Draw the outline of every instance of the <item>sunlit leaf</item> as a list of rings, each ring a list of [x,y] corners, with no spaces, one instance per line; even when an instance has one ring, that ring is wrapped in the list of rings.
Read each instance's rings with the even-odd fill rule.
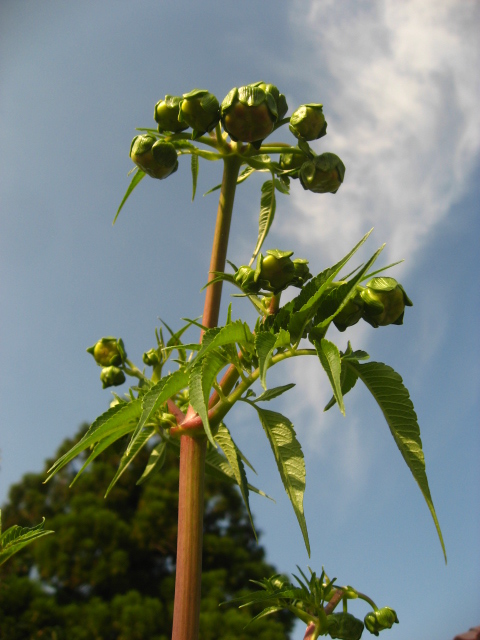
[[[202,419],[203,426],[208,439],[215,448],[217,446],[212,435],[208,415],[208,400],[211,388],[220,370],[225,366],[226,362],[223,356],[217,351],[208,352],[203,358],[196,358],[190,371],[189,386],[189,396],[191,405]]]
[[[259,228],[257,242],[249,264],[251,265],[256,258],[262,246],[274,219],[276,207],[275,190],[275,183],[273,178],[263,184],[261,190],[261,197],[259,221]]]
[[[121,458],[120,463],[115,475],[107,489],[105,496],[106,498],[118,480],[151,437],[156,433],[154,427],[149,427],[143,429],[137,437],[132,445],[130,445]]]
[[[10,557],[35,540],[55,532],[51,530],[44,530],[45,517],[41,523],[31,528],[14,525],[2,533],[1,509],[0,511],[0,565],[6,562]]]
[[[343,399],[341,384],[341,362],[340,353],[335,344],[323,338],[320,342],[314,341],[314,345],[316,349],[319,359],[329,379],[336,400],[343,415],[345,415],[345,409]]]
[[[134,174],[129,186],[119,207],[117,211],[112,224],[115,224],[116,221],[120,212],[131,193],[145,176],[145,173],[138,168]]]

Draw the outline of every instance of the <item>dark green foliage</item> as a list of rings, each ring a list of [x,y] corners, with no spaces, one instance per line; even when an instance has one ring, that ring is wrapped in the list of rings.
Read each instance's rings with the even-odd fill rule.
[[[2,510],[4,529],[16,523],[26,526],[37,524],[45,515],[49,527],[56,532],[23,550],[2,567],[0,578],[0,638],[23,640],[38,638],[56,640],[165,640],[170,638],[172,620],[177,526],[178,462],[171,453],[163,469],[142,485],[135,484],[145,468],[149,454],[148,447],[143,448],[104,500],[103,496],[117,468],[127,442],[123,439],[96,458],[70,490],[70,484],[88,452],[67,465],[46,484],[42,484],[47,473],[26,475],[20,483],[11,487],[9,501]],[[207,476],[200,635],[203,640],[248,640],[286,640],[292,625],[292,616],[285,612],[272,619],[262,619],[243,629],[259,609],[218,608],[220,602],[241,596],[251,589],[250,579],[260,580],[275,570],[264,562],[265,551],[255,541],[249,519],[237,489],[231,485],[221,484]],[[71,440],[63,443],[55,458],[66,452],[85,433],[85,427]]]

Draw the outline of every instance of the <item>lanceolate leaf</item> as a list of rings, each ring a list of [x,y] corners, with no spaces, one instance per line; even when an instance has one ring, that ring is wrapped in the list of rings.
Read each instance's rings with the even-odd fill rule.
[[[217,449],[211,448],[207,451],[205,462],[206,464],[205,468],[206,472],[215,477],[230,484],[237,484],[233,470],[225,457],[219,453]],[[249,490],[254,492],[275,502],[272,498],[254,486],[249,483],[247,485]]]
[[[200,416],[207,436],[213,447],[217,446],[213,438],[210,427],[208,415],[208,400],[211,388],[219,372],[226,364],[225,360],[219,352],[213,351],[201,358],[196,358],[190,373],[189,385],[191,405]]]
[[[127,450],[127,454],[135,443],[136,439],[147,422],[166,401],[188,385],[188,373],[182,370],[178,370],[173,373],[163,378],[157,383],[143,396],[141,417],[138,423]]]
[[[256,404],[252,404],[257,411],[262,425],[268,438],[277,463],[278,470],[300,526],[308,554],[310,555],[310,548],[303,507],[303,500],[305,488],[305,480],[306,474],[303,454],[292,424],[286,417],[279,413],[259,408]]]
[[[193,154],[191,156],[191,162],[192,184],[192,202],[193,202],[196,192],[198,174],[199,166],[199,160],[197,155]]]
[[[256,258],[261,248],[270,228],[274,218],[276,209],[275,188],[275,183],[273,178],[263,184],[261,190],[262,194],[261,196],[258,239],[249,264],[251,265]]]
[[[136,484],[138,485],[142,484],[156,472],[162,468],[166,458],[166,453],[167,445],[166,441],[163,440],[153,448],[150,455],[148,462],[142,475],[139,479]]]
[[[266,391],[266,374],[276,343],[276,336],[269,332],[262,332],[255,335],[255,349],[258,355],[259,363],[260,381],[262,386]]]
[[[290,389],[296,385],[293,383],[289,383],[289,384],[281,386],[276,387],[266,391],[256,398],[250,401],[251,402],[255,403],[263,401],[268,401],[274,398],[279,396]]]
[[[123,455],[116,473],[109,486],[104,497],[107,497],[113,487],[129,465],[147,442],[155,433],[155,429],[151,427],[142,430],[138,437],[137,437],[133,446],[129,446],[128,450]]]
[[[226,426],[221,423],[215,436],[215,440],[223,451],[231,467],[238,485],[246,508],[255,537],[258,540],[249,504],[249,496],[247,479],[244,467],[241,458],[240,453],[231,436]]]
[[[203,336],[202,345],[197,357],[200,358],[209,352],[221,346],[237,343],[242,344],[253,340],[253,336],[247,324],[238,320],[220,328],[209,329]]]
[[[341,373],[340,380],[342,396],[345,396],[355,385],[358,379],[357,373],[352,369],[346,366],[342,358]],[[328,410],[336,404],[336,399],[334,395],[332,397],[325,407],[324,411]]]
[[[130,184],[118,209],[112,224],[115,224],[117,218],[126,201],[132,192],[135,188],[145,176],[146,174],[138,168],[134,174]]]
[[[420,488],[431,513],[446,561],[446,553],[442,534],[437,518],[429,488],[425,466],[425,462],[417,417],[407,389],[403,384],[402,378],[390,367],[382,363],[374,362],[362,364],[351,360],[346,360],[347,366],[352,369],[365,384],[379,405],[384,415],[394,439],[403,457]]]
[[[127,424],[132,423],[140,417],[141,411],[141,402],[139,398],[128,403],[117,405],[107,411],[96,419],[84,437],[68,452],[60,458],[55,463],[49,470],[49,474],[45,482],[47,482],[53,475],[67,464],[80,453],[86,449],[121,429]]]
[[[45,518],[40,524],[30,528],[14,525],[2,533],[1,520],[1,509],[0,512],[0,565],[7,561],[10,557],[35,540],[55,532],[51,530],[44,530]]]
[[[314,345],[316,349],[320,361],[328,377],[333,390],[334,396],[343,415],[345,415],[345,409],[343,399],[341,383],[341,360],[339,351],[335,344],[323,338],[320,342],[314,341]]]

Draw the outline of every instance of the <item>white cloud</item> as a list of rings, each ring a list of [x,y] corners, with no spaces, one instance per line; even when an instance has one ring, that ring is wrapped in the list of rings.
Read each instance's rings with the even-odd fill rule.
[[[480,94],[476,69],[478,60],[477,29],[480,13],[478,3],[452,0],[413,0],[364,3],[296,0],[292,5],[292,17],[297,41],[304,42],[290,70],[311,86],[311,100],[323,101],[328,124],[328,136],[315,144],[317,149],[333,151],[342,157],[347,167],[345,183],[337,194],[321,196],[293,188],[291,202],[299,212],[294,225],[285,223],[279,230],[289,236],[294,234],[305,247],[316,247],[331,260],[336,260],[372,226],[376,227],[376,245],[387,241],[387,260],[409,258],[426,243],[433,227],[447,215],[451,206],[467,188],[480,146],[480,123],[477,100]]]

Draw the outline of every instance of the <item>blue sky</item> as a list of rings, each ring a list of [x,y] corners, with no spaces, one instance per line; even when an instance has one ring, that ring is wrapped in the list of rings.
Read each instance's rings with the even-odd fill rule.
[[[329,396],[328,381],[315,362],[287,365],[270,379],[298,384],[274,406],[292,419],[305,452],[307,472],[305,508],[313,555],[308,559],[293,515],[256,418],[241,407],[227,423],[260,475],[251,480],[278,500],[275,505],[254,496],[251,504],[270,559],[283,572],[293,572],[296,564],[326,570],[397,610],[401,624],[387,634],[390,639],[446,640],[480,622],[480,534],[478,277],[480,121],[477,30],[480,16],[478,3],[424,0],[362,2],[245,0],[241,3],[168,1],[41,2],[4,0],[0,8],[0,171],[1,351],[0,502],[26,471],[38,471],[64,438],[105,410],[111,396],[99,386],[98,371],[85,349],[103,335],[122,336],[131,358],[140,364],[142,352],[153,346],[158,315],[175,327],[181,317],[200,316],[216,208],[215,195],[200,196],[220,180],[220,165],[201,164],[197,199],[192,205],[187,163],[167,181],[143,180],[112,229],[112,219],[128,183],[129,147],[136,126],[152,126],[153,105],[166,94],[182,94],[196,87],[208,88],[221,100],[231,88],[262,79],[276,84],[287,97],[291,112],[305,102],[323,102],[329,131],[316,148],[340,154],[347,167],[345,183],[335,196],[311,194],[294,185],[291,196],[278,199],[276,220],[266,247],[295,250],[295,257],[306,257],[315,273],[337,260],[372,226],[376,227],[363,258],[386,241],[384,263],[406,259],[391,275],[401,281],[415,305],[407,311],[404,325],[377,329],[357,325],[347,334],[355,347],[394,367],[405,378],[418,414],[431,490],[450,559],[445,567],[433,524],[419,491],[396,448],[379,411],[360,384],[346,398],[347,416],[321,410]],[[256,239],[261,177],[254,177],[239,188],[228,258],[239,264],[247,262]],[[234,306],[236,316],[251,314],[245,302]],[[332,332],[331,337],[343,349],[348,337]],[[292,640],[304,637],[299,626]]]

